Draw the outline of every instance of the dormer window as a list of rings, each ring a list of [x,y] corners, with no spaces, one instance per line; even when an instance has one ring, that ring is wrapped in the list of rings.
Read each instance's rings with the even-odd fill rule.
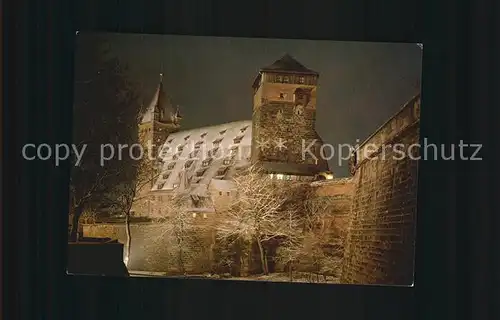
[[[184,145],[180,145],[182,146],[178,146],[177,149],[178,152],[182,152],[184,148]]]
[[[219,147],[215,147],[217,148],[212,148],[214,149],[210,150],[208,156],[213,157],[215,157],[216,156],[218,151],[219,151]]]
[[[172,143],[173,139],[169,139],[167,142],[168,144]]]
[[[216,176],[220,177],[225,175],[227,172],[229,168],[228,167],[224,167],[222,168],[221,168],[217,171]]]
[[[223,130],[219,132],[220,135],[224,135],[227,131],[226,129]]]
[[[191,167],[192,163],[193,165],[194,160],[188,160],[185,164],[185,166],[184,166],[186,169]]]
[[[241,134],[242,133],[244,133],[248,128],[248,126],[246,126],[240,129]]]
[[[299,79],[299,84],[304,84],[305,82],[305,77],[304,76],[300,76]]]
[[[200,150],[195,150],[189,154],[189,158],[194,158],[198,156],[200,152]]]
[[[173,161],[174,160],[177,160],[179,157],[179,153],[178,153],[172,156]]]
[[[218,147],[220,144],[222,140],[222,138],[220,138],[215,140],[214,140],[212,144],[213,144],[213,147]]]
[[[207,133],[206,132],[200,135],[200,136],[202,139],[206,137]]]
[[[289,77],[288,76],[284,76],[283,79],[283,83],[289,83]]]
[[[235,146],[230,149],[230,154],[232,155],[236,155],[238,151],[239,147],[237,146]]]
[[[172,170],[175,166],[176,164],[177,163],[174,162],[170,163],[167,167],[168,170]]]
[[[158,184],[157,189],[162,189],[165,184],[165,182],[162,182]]]
[[[199,141],[195,143],[194,147],[195,149],[199,149],[200,148],[203,143],[204,145],[204,141]]]
[[[239,136],[235,138],[234,137],[233,141],[236,145],[237,144],[241,142],[243,138],[243,136]]]
[[[204,160],[203,159],[202,166],[206,167],[204,166],[209,166],[211,164],[212,160],[212,158],[209,158]]]
[[[162,177],[165,181],[166,180],[169,178],[170,174],[171,173],[166,173],[162,175]]]
[[[196,176],[199,177],[203,176],[203,175],[206,171],[206,169],[201,169],[203,170],[200,170],[196,172]]]
[[[184,136],[184,140],[187,141],[190,137],[190,135],[189,135],[185,137]]]

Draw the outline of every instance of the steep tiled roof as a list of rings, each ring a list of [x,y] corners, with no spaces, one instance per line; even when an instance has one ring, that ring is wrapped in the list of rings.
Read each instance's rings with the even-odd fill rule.
[[[210,183],[212,179],[228,180],[238,167],[248,165],[251,149],[252,127],[252,121],[239,121],[219,125],[183,131],[171,134],[160,150],[159,157],[164,160],[161,175],[152,190],[186,190],[193,194],[202,196]]]
[[[269,66],[260,69],[264,72],[267,71],[279,71],[299,73],[310,74],[317,74],[317,72],[309,69],[296,60],[288,54],[285,54],[284,56],[277,60]]]
[[[154,112],[157,111],[160,113],[163,111],[163,118],[160,120],[163,122],[173,122],[178,114],[178,110],[175,110],[173,107],[169,97],[166,94],[163,86],[162,75],[161,75],[159,84],[157,89],[142,118],[141,123],[144,123],[152,121],[154,116]]]

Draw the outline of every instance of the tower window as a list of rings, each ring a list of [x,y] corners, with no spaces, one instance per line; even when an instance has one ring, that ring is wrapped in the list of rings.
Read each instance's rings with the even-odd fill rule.
[[[283,81],[285,83],[289,83],[289,77],[288,76],[284,76]]]
[[[300,84],[304,84],[305,82],[305,77],[304,76],[300,76],[299,78],[299,82]]]

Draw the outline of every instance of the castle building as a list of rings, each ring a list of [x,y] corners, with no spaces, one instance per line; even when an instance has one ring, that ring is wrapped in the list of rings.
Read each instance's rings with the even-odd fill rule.
[[[319,74],[307,68],[287,54],[271,65],[261,69],[253,84],[253,114],[252,119],[181,131],[179,124],[180,116],[178,110],[173,109],[163,90],[163,86],[161,81],[154,98],[140,125],[140,131],[144,137],[157,143],[164,142],[155,152],[160,160],[159,176],[152,184],[149,201],[154,204],[150,210],[159,214],[166,204],[162,205],[173,193],[181,192],[190,196],[194,212],[198,211],[204,216],[215,211],[220,204],[227,202],[234,193],[234,185],[230,182],[235,173],[251,164],[256,164],[274,178],[284,180],[312,180],[317,173],[328,171],[328,164],[320,155],[320,148],[323,143],[315,129],[317,83]],[[310,152],[303,152],[306,147]]]

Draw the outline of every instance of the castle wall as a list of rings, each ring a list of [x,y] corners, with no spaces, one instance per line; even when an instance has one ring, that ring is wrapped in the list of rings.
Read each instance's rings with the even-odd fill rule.
[[[348,230],[341,283],[410,285],[413,280],[414,246],[416,215],[417,185],[418,161],[411,159],[407,156],[403,157],[392,146],[400,143],[400,149],[410,152],[414,157],[418,156],[418,148],[407,149],[410,145],[419,143],[419,121],[420,97],[418,96],[405,105],[403,109],[388,121],[360,146],[353,180],[354,192]],[[386,145],[385,156],[381,153],[380,145]]]

